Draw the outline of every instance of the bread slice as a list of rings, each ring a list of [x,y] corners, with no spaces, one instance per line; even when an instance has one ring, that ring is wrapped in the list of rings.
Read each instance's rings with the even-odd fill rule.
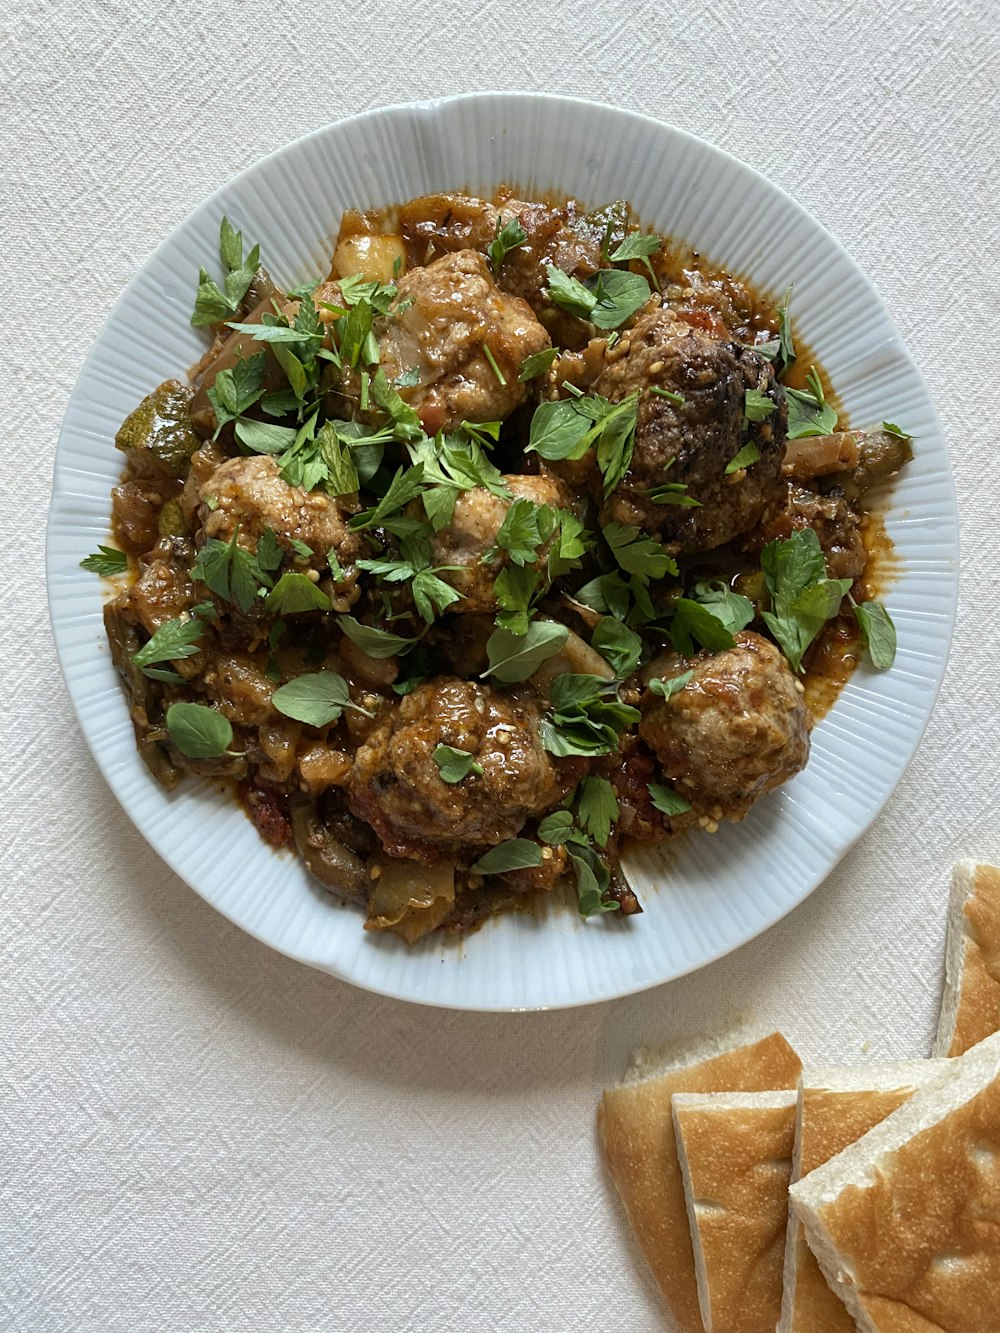
[[[963,859],[954,868],[950,895],[946,952],[946,977],[939,1027],[933,1054],[940,1056],[958,1056],[1000,1028],[1000,868]]]
[[[913,1097],[868,1134],[791,1187],[792,1206],[805,1226],[807,1239],[828,1281],[837,1290],[862,1333],[996,1333],[1000,1326],[1000,1032],[955,1061],[947,1076]]]
[[[783,1253],[788,1213],[788,1194],[795,1134],[797,1094],[792,1091],[754,1093],[678,1094],[673,1097],[672,1110],[694,1253],[701,1316],[707,1333],[772,1333],[781,1310]]]
[[[929,1060],[866,1066],[804,1068],[799,1091],[795,1149],[792,1167],[792,1183],[807,1175],[861,1137],[907,1101],[919,1089],[948,1076],[950,1062]],[[789,1214],[785,1249],[781,1317],[776,1333],[854,1333],[856,1324],[839,1298],[831,1290],[807,1244],[801,1223],[792,1210]]]
[[[681,1092],[752,1091],[796,1088],[802,1063],[784,1037],[775,1033],[739,1046],[720,1042],[679,1052],[654,1074],[604,1091],[598,1114],[598,1130],[605,1160],[631,1226],[662,1293],[675,1328],[684,1333],[703,1333],[691,1240],[672,1118],[672,1096]],[[644,1076],[652,1073],[648,1064],[640,1067]]]

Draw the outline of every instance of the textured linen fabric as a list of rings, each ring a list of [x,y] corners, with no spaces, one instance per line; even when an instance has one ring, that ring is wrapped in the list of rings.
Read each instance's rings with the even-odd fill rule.
[[[183,0],[6,0],[0,8],[0,291],[2,295],[2,675],[2,1109],[0,1113],[0,1327],[12,1333],[229,1333],[286,1330],[636,1333],[661,1327],[661,1310],[600,1168],[592,1124],[598,1089],[621,1074],[630,1048],[719,1026],[732,1010],[781,1027],[812,1062],[926,1054],[938,1001],[949,865],[957,856],[1000,857],[997,769],[1000,741],[997,397],[998,69],[995,17],[986,1],[769,0],[755,6],[594,0],[533,8],[503,0],[474,3],[216,4]],[[633,998],[575,1011],[504,1017],[435,1012],[370,996],[274,954],[229,925],[162,865],[128,821],[91,762],[61,684],[47,622],[41,551],[58,422],[86,351],[117,295],[162,236],[229,175],[292,138],[348,113],[394,101],[495,87],[581,94],[655,115],[722,145],[781,184],[832,230],[876,283],[929,383],[952,448],[962,523],[961,595],[952,661],[922,747],[876,826],[807,902],[768,934],[695,976]]]

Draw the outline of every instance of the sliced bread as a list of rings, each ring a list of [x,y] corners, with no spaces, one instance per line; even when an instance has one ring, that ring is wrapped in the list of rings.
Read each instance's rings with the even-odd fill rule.
[[[598,1111],[598,1129],[604,1157],[631,1226],[662,1293],[674,1328],[684,1333],[703,1333],[692,1245],[672,1118],[672,1096],[681,1092],[754,1091],[796,1088],[802,1063],[783,1036],[777,1033],[740,1045],[719,1041],[679,1053],[653,1072],[647,1061],[641,1068],[645,1077],[605,1090]]]
[[[841,1297],[862,1333],[996,1333],[1000,1326],[1000,1032],[955,1060],[946,1076],[915,1095],[868,1134],[791,1187],[792,1206],[805,1227],[808,1242],[827,1279]]]
[[[956,864],[953,874],[949,905],[946,951],[946,974],[940,1021],[934,1052],[938,1056],[960,1055],[1000,1028],[1000,868],[964,859]]]
[[[694,1254],[700,1309],[706,1333],[772,1333],[781,1310],[784,1243],[788,1213],[788,1194],[795,1134],[797,1094],[792,1091],[752,1093],[675,1094],[672,1109]]]
[[[945,1077],[949,1068],[947,1061],[915,1061],[880,1065],[837,1067],[805,1067],[799,1091],[795,1149],[792,1170],[792,1183],[812,1172],[861,1137],[907,1101],[917,1090]],[[855,1322],[837,1295],[830,1288],[806,1242],[803,1226],[792,1210],[789,1215],[785,1249],[781,1317],[776,1333],[855,1333]]]

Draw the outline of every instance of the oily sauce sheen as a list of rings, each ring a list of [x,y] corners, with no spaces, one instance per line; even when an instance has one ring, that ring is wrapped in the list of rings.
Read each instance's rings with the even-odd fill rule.
[[[624,848],[734,822],[808,763],[811,724],[833,705],[864,651],[852,611],[840,609],[801,656],[805,633],[851,588],[860,602],[875,598],[893,577],[893,548],[868,499],[908,458],[908,440],[891,430],[847,430],[832,384],[805,344],[782,376],[782,308],[747,278],[715,267],[684,242],[645,233],[624,201],[594,209],[559,195],[529,197],[507,185],[490,199],[443,193],[341,218],[327,279],[289,293],[239,259],[258,240],[266,263],[269,238],[221,233],[226,292],[202,278],[194,317],[212,341],[188,379],[164,382],[129,415],[115,438],[128,466],[112,497],[114,534],[135,576],[105,608],[105,625],[144,762],[168,789],[191,775],[230,783],[267,845],[292,849],[319,884],[363,910],[365,930],[392,932],[410,944],[437,930],[460,935],[489,916],[571,896],[582,913],[614,924],[643,911],[619,866]],[[809,609],[772,622],[760,554],[768,546],[802,570]]]
[[[693,323],[712,333],[717,326],[716,312],[721,304],[736,310],[739,319],[729,331],[736,340],[749,344],[776,336],[778,327],[775,299],[760,292],[748,276],[713,266],[704,256],[681,241],[663,233],[664,247],[650,260],[666,295],[687,290],[691,295],[683,304]],[[804,680],[806,701],[817,722],[834,706],[840,692],[861,660],[862,644],[854,616],[847,612],[828,623],[808,653]],[[863,537],[868,559],[856,599],[881,597],[893,581],[898,561],[880,514],[869,512],[863,518]],[[811,366],[817,369],[827,398],[839,414],[838,430],[850,430],[850,422],[830,377],[818,357],[795,329],[795,340],[798,358],[782,377],[788,387],[804,389]],[[346,210],[335,243],[355,237],[399,234],[401,206],[365,211]],[[556,209],[565,203],[567,195],[525,192],[507,183],[494,196],[502,214],[504,200],[530,200]],[[408,262],[421,264],[434,257],[434,246],[408,244]]]

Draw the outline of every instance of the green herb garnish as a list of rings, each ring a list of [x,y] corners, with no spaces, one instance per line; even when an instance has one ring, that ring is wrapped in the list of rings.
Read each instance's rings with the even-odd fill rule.
[[[501,874],[522,869],[539,867],[542,863],[541,848],[534,842],[528,839],[516,838],[503,842],[492,848],[471,865],[470,870],[474,873],[482,875]]]
[[[374,716],[371,712],[352,702],[346,680],[334,671],[320,671],[297,677],[275,691],[271,697],[274,707],[285,716],[314,727],[321,728],[339,719],[346,708],[370,717]]]
[[[97,553],[93,553],[80,562],[80,567],[103,577],[112,577],[126,572],[128,568],[128,557],[125,552],[103,544],[99,544]]]
[[[690,803],[670,788],[661,784],[650,783],[647,788],[653,804],[656,809],[669,816],[675,816],[688,812],[691,808]]]
[[[872,665],[879,670],[885,670],[891,667],[894,661],[897,647],[897,637],[894,624],[886,608],[879,602],[874,600],[858,603],[851,597],[851,605],[862,635]]]
[[[220,254],[226,273],[222,290],[210,277],[206,269],[199,269],[199,283],[191,322],[196,328],[223,322],[236,312],[250,286],[260,262],[260,246],[255,244],[244,262],[242,233],[234,230],[227,217],[223,216],[220,229]]]
[[[484,770],[470,752],[443,744],[438,744],[432,753],[432,757],[439,770],[440,777],[443,782],[453,785],[459,783],[467,777],[482,777]]]
[[[185,757],[197,759],[214,758],[228,753],[233,737],[232,727],[227,718],[213,708],[200,704],[181,702],[171,705],[166,714],[166,726],[171,739]]]

